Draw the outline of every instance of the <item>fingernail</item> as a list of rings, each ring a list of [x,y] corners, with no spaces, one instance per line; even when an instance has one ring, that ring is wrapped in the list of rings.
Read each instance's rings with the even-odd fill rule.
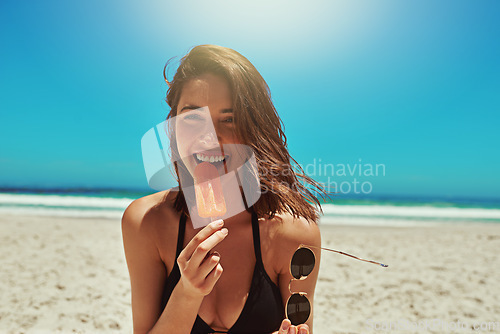
[[[216,256],[220,258],[220,253],[216,251],[215,251],[211,254],[214,256]]]
[[[222,227],[224,225],[224,221],[221,219],[219,220],[218,220],[214,223],[216,223],[216,227]]]
[[[221,228],[221,232],[225,235],[229,234],[228,233],[228,229],[227,228],[223,228],[222,230]]]
[[[299,334],[307,334],[307,330],[304,328],[302,328],[299,330]]]
[[[284,324],[283,322],[282,329],[284,330],[288,330],[290,326],[290,323],[289,322],[285,322]]]
[[[290,328],[289,333],[290,334],[296,334],[296,327],[294,326]]]

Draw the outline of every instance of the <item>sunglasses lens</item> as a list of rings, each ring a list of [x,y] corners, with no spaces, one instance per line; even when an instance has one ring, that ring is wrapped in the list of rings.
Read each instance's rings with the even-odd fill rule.
[[[289,299],[287,305],[287,318],[291,321],[292,325],[297,325],[305,323],[309,317],[311,309],[310,304],[307,297],[297,294],[293,294]]]
[[[314,268],[315,262],[315,257],[313,252],[308,248],[299,248],[294,254],[291,261],[291,273],[294,278],[299,279],[304,276],[306,276],[310,274]]]

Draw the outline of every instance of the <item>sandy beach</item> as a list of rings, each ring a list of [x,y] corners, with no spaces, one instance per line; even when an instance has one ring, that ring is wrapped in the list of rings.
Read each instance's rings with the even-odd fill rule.
[[[315,299],[314,333],[361,333],[384,332],[424,333],[473,332],[473,326],[488,332],[500,332],[500,260],[497,255],[500,245],[500,226],[493,224],[448,225],[413,227],[366,227],[321,225],[323,246],[328,247],[389,264],[389,268],[384,268],[332,253],[323,251],[320,273]],[[2,300],[0,307],[0,333],[132,333],[129,278],[123,252],[120,219],[100,219],[3,215],[0,219],[0,293]]]

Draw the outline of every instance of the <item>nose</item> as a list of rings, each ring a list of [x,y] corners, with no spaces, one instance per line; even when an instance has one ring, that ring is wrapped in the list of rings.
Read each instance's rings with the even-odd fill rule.
[[[215,132],[214,131],[210,131],[203,134],[200,139],[200,142],[204,149],[212,149],[218,147],[219,147],[219,141],[217,136]]]

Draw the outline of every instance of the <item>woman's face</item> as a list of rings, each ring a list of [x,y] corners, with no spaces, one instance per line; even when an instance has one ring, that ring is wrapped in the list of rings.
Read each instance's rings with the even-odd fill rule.
[[[177,114],[175,118],[176,136],[178,151],[183,162],[193,177],[196,166],[203,161],[207,161],[213,164],[221,175],[237,168],[245,161],[245,150],[238,145],[230,144],[240,144],[235,132],[234,116],[233,115],[231,90],[226,80],[219,76],[208,73],[184,83],[177,109]]]

